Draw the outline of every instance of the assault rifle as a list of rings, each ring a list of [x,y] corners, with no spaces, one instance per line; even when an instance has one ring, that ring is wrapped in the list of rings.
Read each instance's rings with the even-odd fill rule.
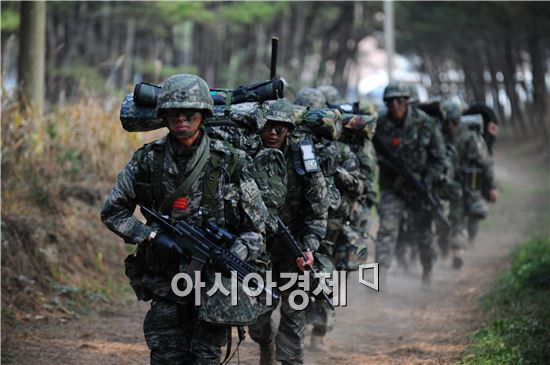
[[[307,262],[307,258],[300,247],[298,243],[293,236],[286,225],[282,221],[279,216],[277,218],[279,231],[284,238],[287,245],[287,248],[293,258],[302,258]],[[311,266],[309,266],[310,274],[310,281],[313,283],[315,288],[320,286],[320,282],[318,278],[316,270]],[[320,293],[322,298],[326,301],[332,310],[334,310],[334,306],[327,294],[322,289]]]
[[[212,221],[208,222],[206,229],[202,229],[184,220],[179,221],[173,226],[169,220],[143,205],[139,205],[146,218],[152,217],[156,221],[164,228],[168,230],[185,254],[191,261],[188,269],[188,273],[193,273],[193,271],[201,271],[205,264],[218,259],[225,264],[227,272],[236,271],[238,280],[242,282],[247,275],[255,272],[252,266],[222,246],[226,244],[232,244],[235,240],[235,236],[229,232],[219,227]],[[252,289],[260,289],[273,297],[274,301],[278,299],[279,295],[276,290],[272,291],[253,278],[250,282]]]
[[[376,133],[373,138],[373,143],[377,152],[379,153],[380,157],[378,161],[390,169],[397,174],[403,177],[425,200],[443,223],[450,229],[451,224],[444,212],[441,204],[427,188],[423,182],[418,180],[408,166],[395,154],[385,145],[380,140]]]

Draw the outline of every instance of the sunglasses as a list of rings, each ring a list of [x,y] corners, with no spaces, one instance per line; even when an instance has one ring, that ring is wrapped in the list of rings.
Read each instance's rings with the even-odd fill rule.
[[[167,110],[164,115],[168,118],[172,119],[176,119],[177,118],[181,115],[183,114],[185,117],[187,121],[192,121],[197,118],[201,111],[197,110],[190,110],[174,109],[172,110]]]
[[[285,125],[275,124],[266,124],[262,129],[262,133],[270,132],[271,130],[275,130],[276,134],[280,135],[289,129]]]
[[[389,105],[395,103],[399,105],[401,105],[407,103],[407,99],[405,98],[399,97],[397,98],[391,98],[386,100],[386,104]]]

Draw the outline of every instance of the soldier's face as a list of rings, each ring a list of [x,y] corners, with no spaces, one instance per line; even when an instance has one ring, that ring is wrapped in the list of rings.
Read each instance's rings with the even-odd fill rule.
[[[261,131],[261,138],[264,146],[270,148],[274,148],[281,149],[287,137],[288,133],[288,127],[283,123],[270,122],[268,121]]]
[[[191,138],[198,133],[203,117],[201,110],[187,109],[173,109],[166,112],[165,116],[169,130],[176,138],[181,139]]]
[[[454,137],[457,133],[459,125],[459,121],[450,121],[445,124],[446,133],[447,133],[449,137],[454,138]]]
[[[405,98],[391,98],[386,101],[386,104],[389,110],[392,119],[396,120],[400,120],[404,119],[407,113],[408,104],[407,103],[407,99]]]

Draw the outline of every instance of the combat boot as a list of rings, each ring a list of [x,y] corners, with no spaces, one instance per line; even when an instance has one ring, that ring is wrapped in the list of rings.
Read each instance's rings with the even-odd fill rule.
[[[320,352],[325,350],[324,337],[325,336],[321,336],[312,334],[311,336],[311,340],[310,347],[312,351]]]
[[[452,267],[455,269],[460,270],[463,265],[463,256],[464,250],[462,249],[455,249],[457,250],[453,250]]]
[[[422,279],[422,284],[425,286],[430,286],[432,281],[432,270],[430,269],[425,269],[423,270]]]
[[[403,254],[397,256],[397,261],[398,265],[405,273],[409,273],[409,264],[407,260],[405,259],[405,255]]]
[[[274,365],[275,361],[275,342],[273,341],[267,344],[260,344],[260,365]]]

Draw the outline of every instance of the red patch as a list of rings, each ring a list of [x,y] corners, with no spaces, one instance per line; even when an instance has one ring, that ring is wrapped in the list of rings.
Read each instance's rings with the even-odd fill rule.
[[[187,210],[188,206],[189,199],[186,197],[178,197],[174,202],[172,206],[173,209]]]
[[[400,138],[392,138],[392,146],[397,147],[399,147],[401,143]]]

